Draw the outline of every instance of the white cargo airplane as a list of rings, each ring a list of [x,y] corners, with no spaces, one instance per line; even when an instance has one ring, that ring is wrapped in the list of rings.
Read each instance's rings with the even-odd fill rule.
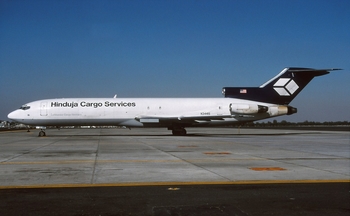
[[[221,90],[225,98],[111,98],[70,98],[41,100],[28,103],[7,115],[9,119],[25,124],[45,127],[46,126],[80,126],[87,125],[139,127],[166,127],[172,131],[173,135],[186,135],[185,127],[194,127],[207,126],[207,127],[239,124],[284,115],[290,115],[296,113],[297,109],[288,105],[315,76],[321,76],[338,69],[285,68],[276,76],[259,87],[225,87]],[[46,136],[45,131],[41,130],[38,136]]]

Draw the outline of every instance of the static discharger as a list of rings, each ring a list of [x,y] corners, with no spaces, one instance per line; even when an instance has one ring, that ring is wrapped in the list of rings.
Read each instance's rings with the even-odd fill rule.
[[[286,169],[279,167],[254,167],[250,168],[251,170],[258,171],[281,171],[286,170]]]

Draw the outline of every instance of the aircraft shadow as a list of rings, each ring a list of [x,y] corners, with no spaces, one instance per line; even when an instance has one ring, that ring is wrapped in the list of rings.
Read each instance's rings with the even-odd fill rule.
[[[47,131],[47,137],[94,137],[98,136],[105,137],[175,137],[173,138],[180,137],[235,137],[258,136],[286,136],[291,135],[312,134],[320,134],[320,132],[297,132],[275,133],[245,133],[239,134],[235,133],[229,134],[231,133],[217,133],[213,134],[207,133],[189,133],[185,136],[175,136],[170,133],[171,134],[142,134],[144,133],[136,134],[73,134],[75,135],[62,133],[63,134],[52,134],[51,135],[49,131]]]

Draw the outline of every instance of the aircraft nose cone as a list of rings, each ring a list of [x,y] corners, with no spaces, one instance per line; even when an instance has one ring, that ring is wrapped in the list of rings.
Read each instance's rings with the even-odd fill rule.
[[[13,112],[9,113],[7,117],[12,120],[16,120],[18,118],[17,111],[11,111]]]

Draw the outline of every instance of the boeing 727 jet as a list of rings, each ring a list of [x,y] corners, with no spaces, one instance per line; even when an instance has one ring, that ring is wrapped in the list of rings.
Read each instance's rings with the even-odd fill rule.
[[[25,104],[18,109],[8,114],[8,118],[14,121],[28,125],[41,126],[81,126],[85,125],[96,126],[115,126],[138,127],[165,127],[172,131],[173,135],[186,135],[185,127],[209,127],[241,124],[283,115],[290,115],[296,113],[297,109],[289,105],[289,104],[315,76],[321,76],[338,69],[285,68],[276,76],[259,87],[224,87],[222,91],[224,98],[103,98],[77,98],[49,99],[36,101]],[[46,136],[45,131],[41,130],[38,136]]]

